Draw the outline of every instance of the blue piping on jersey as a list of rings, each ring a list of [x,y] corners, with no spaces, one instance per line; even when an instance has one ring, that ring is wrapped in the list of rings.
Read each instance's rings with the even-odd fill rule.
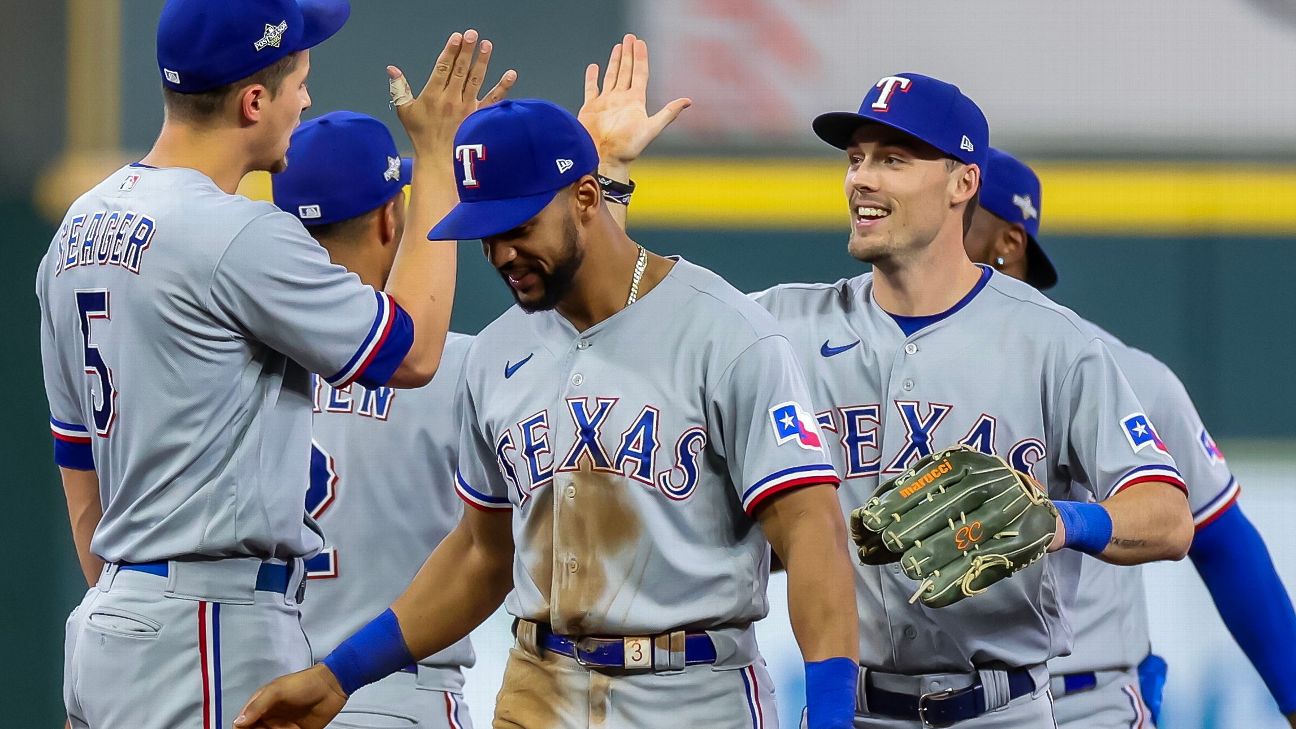
[[[886,312],[897,324],[904,333],[908,337],[927,327],[951,316],[966,306],[984,289],[991,277],[993,272],[990,267],[977,264],[982,270],[981,277],[971,290],[961,299],[950,308],[938,314],[922,316],[906,316]]]
[[[159,169],[159,168],[137,161],[129,164],[128,166],[134,168],[141,168],[155,170]]]

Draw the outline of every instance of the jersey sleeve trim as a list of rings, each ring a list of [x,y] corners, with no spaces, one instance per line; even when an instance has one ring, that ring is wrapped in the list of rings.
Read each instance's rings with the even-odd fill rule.
[[[512,506],[508,499],[503,499],[485,494],[471,488],[464,478],[461,472],[456,471],[456,491],[460,498],[468,505],[483,511],[504,511],[511,510]]]
[[[1236,502],[1240,493],[1240,485],[1235,478],[1231,477],[1224,489],[1214,498],[1204,506],[1193,513],[1194,526],[1198,531],[1210,524],[1218,518]]]
[[[1137,467],[1129,470],[1108,490],[1107,499],[1125,489],[1138,484],[1150,482],[1161,482],[1175,487],[1187,494],[1187,487],[1177,469],[1170,466],[1160,465],[1148,465]]]
[[[77,424],[60,421],[50,416],[51,431],[54,439],[54,460],[57,466],[71,469],[89,471],[95,468],[90,436],[87,428]]]
[[[413,344],[413,325],[409,316],[386,292],[376,291],[378,310],[369,332],[355,353],[342,369],[325,379],[333,387],[339,389],[358,381],[367,387],[375,388],[385,385]]]
[[[66,442],[73,443],[81,443],[88,444],[91,442],[88,428],[77,424],[60,421],[51,416],[50,420],[51,430],[55,439]]]
[[[743,494],[742,501],[744,511],[750,515],[754,514],[757,506],[774,494],[792,488],[820,484],[836,486],[841,482],[833,466],[827,463],[798,466],[781,470],[767,476],[749,487]]]

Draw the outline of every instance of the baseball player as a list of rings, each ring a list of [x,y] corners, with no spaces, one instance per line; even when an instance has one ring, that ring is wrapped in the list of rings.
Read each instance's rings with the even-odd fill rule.
[[[810,727],[849,727],[856,680],[854,619],[843,524],[830,487],[837,481],[809,409],[800,369],[769,315],[715,275],[686,261],[650,255],[616,226],[594,175],[598,162],[593,141],[574,116],[544,101],[505,102],[468,117],[455,139],[460,205],[430,232],[430,238],[481,238],[487,256],[511,289],[518,304],[481,332],[468,352],[460,408],[463,418],[457,491],[472,508],[390,610],[340,645],[320,666],[279,680],[255,695],[236,727],[322,726],[357,687],[461,638],[506,596],[517,636],[497,702],[494,727],[683,727],[777,727],[770,684],[751,625],[765,614],[770,544],[780,554],[789,574],[791,617],[806,659]],[[647,67],[637,75],[630,59],[603,85],[641,103]]]
[[[844,481],[838,497],[847,511],[869,501],[878,486],[948,453],[953,444],[996,455],[1044,484],[1056,513],[1048,557],[965,601],[938,609],[910,603],[930,588],[925,581],[917,595],[902,563],[862,567],[857,574],[862,666],[856,727],[1037,727],[1053,725],[1046,661],[1069,650],[1070,632],[1062,612],[1075,593],[1082,550],[1121,564],[1184,556],[1192,532],[1181,478],[1106,348],[1082,328],[1079,319],[1024,285],[970,263],[961,246],[965,222],[975,201],[988,146],[987,124],[979,109],[954,86],[919,74],[902,74],[881,79],[868,93],[858,113],[827,114],[815,120],[816,133],[848,154],[846,189],[852,224],[849,252],[874,265],[874,273],[828,285],[783,285],[756,296],[783,323],[811,378],[812,396]],[[935,470],[899,493],[917,493],[941,473]],[[975,521],[963,535],[974,543],[981,538]],[[881,616],[887,630],[865,629]]]
[[[73,203],[38,270],[43,366],[55,445],[82,563],[89,573],[100,560],[105,566],[67,624],[64,697],[73,727],[225,727],[256,685],[274,675],[310,664],[310,651],[297,619],[304,558],[320,550],[322,538],[303,510],[310,450],[310,371],[336,386],[407,387],[425,385],[437,368],[444,344],[455,275],[453,249],[414,239],[402,248],[384,291],[376,291],[334,264],[291,214],[232,194],[246,171],[283,169],[290,134],[310,101],[305,84],[312,47],[337,32],[349,15],[346,0],[227,0],[169,0],[156,30],[166,118],[157,142],[145,158],[114,173]],[[452,36],[424,93],[397,108],[417,152],[409,227],[418,232],[454,203],[446,191],[424,184],[443,167],[458,123],[477,106],[475,94],[490,51],[470,33]],[[402,91],[409,85],[392,69]]]
[[[1196,533],[1189,555],[1209,589],[1226,624],[1269,687],[1279,707],[1296,727],[1296,676],[1288,659],[1296,646],[1296,613],[1260,536],[1237,504],[1239,487],[1180,380],[1164,363],[1090,324],[1107,345],[1173,456],[1187,484]],[[1072,654],[1049,662],[1059,724],[1070,729],[1153,726],[1159,706],[1165,675],[1165,662],[1149,653],[1148,606],[1139,569],[1117,569],[1098,560],[1084,560],[1076,603],[1069,615],[1076,636]],[[1057,283],[1057,273],[1037,239],[1043,209],[1040,180],[1028,166],[1003,151],[991,149],[979,204],[965,242],[969,257],[1043,290]]]
[[[305,507],[325,531],[325,550],[305,562],[313,598],[302,603],[302,621],[315,660],[321,660],[348,635],[392,601],[458,520],[463,508],[452,487],[459,433],[455,419],[444,416],[452,402],[471,337],[450,332],[436,375],[427,386],[407,391],[356,384],[338,389],[314,376],[311,479]],[[272,177],[274,201],[280,208],[298,215],[313,237],[329,252],[330,258],[376,288],[384,287],[400,243],[405,221],[403,186],[409,182],[411,159],[402,159],[388,130],[378,119],[351,112],[333,112],[302,124],[291,138],[288,169]],[[422,729],[464,729],[472,725],[463,699],[464,669],[475,662],[470,642],[465,638],[447,649],[359,690],[335,724],[339,727],[386,727],[397,721]]]
[[[1061,609],[1074,596],[1082,551],[1123,564],[1184,556],[1191,538],[1191,522],[1180,475],[1105,346],[1085,330],[1078,318],[1025,285],[971,263],[961,245],[967,218],[973,211],[988,150],[988,124],[977,106],[952,85],[919,74],[896,74],[873,84],[857,113],[828,113],[814,120],[816,134],[847,154],[845,188],[852,226],[848,249],[855,258],[871,263],[874,272],[830,285],[783,285],[757,297],[785,326],[811,375],[820,422],[832,433],[845,483],[839,494],[845,507],[865,503],[878,485],[936,451],[956,444],[1003,457],[1015,470],[1034,474],[1059,512],[1050,556],[968,600],[937,610],[908,602],[914,585],[898,565],[861,567],[856,587],[862,621],[883,614],[892,631],[861,631],[861,685],[858,727],[912,726],[927,723],[974,727],[1043,726],[1052,720],[1045,661],[1067,651],[1071,637]]]

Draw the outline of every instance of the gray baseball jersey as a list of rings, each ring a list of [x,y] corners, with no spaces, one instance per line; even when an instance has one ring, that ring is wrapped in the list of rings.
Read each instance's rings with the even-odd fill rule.
[[[1033,473],[1055,499],[1105,498],[1118,490],[1152,479],[1180,483],[1172,459],[1145,435],[1147,418],[1108,350],[1077,316],[1020,282],[985,269],[979,285],[945,314],[905,325],[926,324],[909,336],[873,299],[872,273],[831,284],[783,285],[755,295],[784,325],[809,377],[819,420],[844,480],[838,494],[845,512],[865,502],[882,482],[933,450],[959,443],[1002,456],[1016,468]],[[972,599],[936,610],[908,603],[916,585],[895,566],[858,568],[856,587],[861,624],[861,663],[882,671],[913,674],[967,670],[986,665],[1026,666],[1041,663],[1070,649],[1071,632],[1062,610],[1074,598],[1082,554],[1066,550],[1055,553]]]
[[[512,615],[549,624],[566,635],[645,635],[683,628],[744,627],[766,615],[769,547],[752,515],[766,499],[793,487],[838,481],[809,410],[807,386],[788,342],[768,313],[709,271],[677,259],[666,278],[633,305],[581,333],[555,310],[528,315],[515,306],[486,328],[475,341],[465,364],[458,490],[469,506],[512,511],[516,553],[513,590],[505,603]]]
[[[411,346],[411,320],[392,300],[333,263],[295,218],[270,204],[224,193],[207,177],[193,169],[129,166],[118,170],[72,205],[39,268],[36,288],[42,309],[41,330],[44,375],[59,465],[97,471],[103,517],[93,537],[91,551],[107,561],[147,562],[181,556],[289,558],[318,551],[322,540],[302,519],[310,440],[310,371],[321,372],[332,384],[384,384]]]
[[[1167,366],[1149,354],[1125,344],[1091,323],[1092,330],[1106,343],[1153,422],[1164,446],[1172,453],[1186,483],[1194,519],[1198,527],[1210,522],[1235,502],[1240,489],[1224,457],[1210,435],[1181,381]],[[1149,650],[1147,602],[1140,568],[1115,567],[1096,559],[1084,559],[1080,587],[1070,617],[1076,636],[1072,654],[1050,663],[1054,674],[1101,670],[1120,670],[1138,666]]]
[[[459,521],[463,507],[453,488],[460,420],[455,415],[456,389],[472,336],[449,334],[438,370],[430,384],[414,390],[370,389],[355,385],[337,390],[315,377],[311,483],[306,502],[307,510],[325,531],[325,550],[307,561],[311,599],[302,603],[302,620],[317,661],[388,606],[403,591],[428,556]],[[458,693],[464,684],[460,668],[473,665],[474,653],[466,638],[425,660],[420,685]]]

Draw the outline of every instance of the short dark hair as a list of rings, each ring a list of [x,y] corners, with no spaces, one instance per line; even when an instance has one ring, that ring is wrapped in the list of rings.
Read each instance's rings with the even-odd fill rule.
[[[399,190],[393,196],[374,208],[370,210],[347,219],[316,225],[306,225],[308,233],[320,243],[344,242],[355,238],[358,233],[362,228],[370,223],[375,215],[386,208],[392,201],[402,201],[403,190]]]
[[[363,227],[382,206],[347,219],[316,225],[307,225],[306,229],[311,236],[321,243],[329,242],[346,241],[354,238],[359,230]]]
[[[272,99],[279,92],[285,78],[297,68],[302,54],[296,51],[247,77],[207,91],[192,93],[182,93],[163,86],[163,101],[168,114],[182,121],[191,122],[203,122],[217,116],[230,96],[239,90],[253,84],[260,84],[267,88]]]

